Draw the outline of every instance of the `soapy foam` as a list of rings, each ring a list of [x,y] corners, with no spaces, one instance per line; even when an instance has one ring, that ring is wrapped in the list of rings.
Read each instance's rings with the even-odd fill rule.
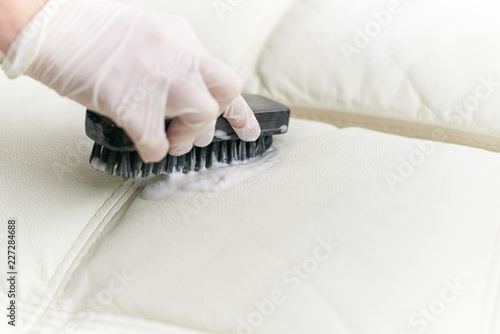
[[[195,193],[202,192],[212,192],[227,188],[237,184],[251,177],[261,171],[268,168],[278,161],[280,149],[275,143],[271,149],[262,156],[248,161],[234,163],[230,165],[220,163],[213,166],[211,168],[185,174],[181,173],[176,173],[168,175],[154,176],[136,180],[135,187],[142,188],[141,197],[148,200],[173,200],[185,198]]]
[[[93,158],[91,162],[91,166],[98,171],[105,173],[106,171],[106,163],[103,162],[98,159],[94,158]]]
[[[214,134],[215,138],[222,140],[230,140],[231,138],[225,131],[221,130],[216,130]]]

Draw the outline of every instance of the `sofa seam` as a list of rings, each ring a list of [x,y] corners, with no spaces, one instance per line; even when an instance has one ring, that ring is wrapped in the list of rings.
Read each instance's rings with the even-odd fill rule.
[[[84,249],[88,246],[88,242],[95,236],[97,230],[104,225],[103,223],[111,221],[115,214],[110,219],[106,219],[123,197],[129,192],[133,184],[125,182],[117,188],[95,212],[93,216],[89,218],[88,222],[81,230],[72,247],[65,255],[58,265],[57,268],[42,294],[41,293],[42,299],[45,294],[50,294],[50,296],[46,306],[41,309],[39,316],[35,316],[32,324],[28,328],[27,332],[30,333],[32,328],[36,327],[39,322],[47,312],[51,311],[50,307],[56,299],[56,298],[59,293],[64,281],[66,281],[67,274],[71,269],[75,261]],[[94,219],[98,219],[98,215],[100,211],[105,209],[108,206],[108,211],[104,213],[100,221],[96,222],[95,226],[88,234],[85,241],[83,243],[78,249],[74,246],[81,237],[82,239],[85,230]],[[113,199],[120,190],[123,190],[123,194],[117,198],[109,206],[106,204]],[[66,262],[68,265],[65,275],[59,276],[63,270],[62,267]],[[53,292],[50,291],[54,285]],[[71,253],[72,259],[69,259]],[[56,278],[60,277],[57,282]]]
[[[337,117],[325,116],[309,116],[302,113],[297,113],[293,115],[299,118],[330,123],[336,125],[334,124],[338,122],[350,126],[360,126],[366,128],[370,126],[375,129],[390,130],[401,130],[409,133],[425,135],[423,134],[429,134],[429,132],[422,130],[417,129],[410,127],[400,126],[384,125],[380,125],[367,122],[356,121],[348,120],[343,120]],[[475,140],[469,137],[446,133],[446,136],[466,142],[473,144],[485,146],[495,150],[500,150],[500,145],[493,144],[478,140]],[[436,126],[437,129],[442,127]]]

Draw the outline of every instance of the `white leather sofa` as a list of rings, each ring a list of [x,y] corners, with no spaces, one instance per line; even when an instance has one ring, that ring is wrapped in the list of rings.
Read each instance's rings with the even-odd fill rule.
[[[157,178],[136,183],[98,173],[87,162],[93,144],[84,133],[84,108],[26,77],[11,81],[0,73],[0,188],[1,310],[0,333],[48,333],[289,334],[400,334],[435,333],[500,334],[500,154],[500,61],[498,6],[495,1],[368,1],[292,0],[136,1],[127,1],[153,10],[177,13],[188,18],[208,48],[238,71],[246,82],[246,91],[267,96],[293,107],[289,133],[276,137],[273,152],[257,162],[194,175]],[[8,325],[9,289],[7,259],[8,234],[7,221],[16,220],[17,255],[16,327]]]

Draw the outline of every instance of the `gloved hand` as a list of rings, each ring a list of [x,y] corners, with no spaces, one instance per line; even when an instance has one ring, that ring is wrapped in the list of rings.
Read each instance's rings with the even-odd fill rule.
[[[248,141],[255,141],[260,136],[260,127],[251,110],[241,96],[242,84],[238,76],[227,66],[209,54],[185,20],[176,16],[160,14],[105,0],[51,0],[10,47],[3,68],[9,77],[15,77],[24,73],[54,89],[61,95],[68,97],[112,119],[127,132],[145,162],[159,161],[167,154],[180,155],[188,152],[194,144],[201,147],[207,145],[212,141],[216,118],[222,114],[227,118],[241,139]],[[164,121],[165,117],[174,119],[165,137]]]

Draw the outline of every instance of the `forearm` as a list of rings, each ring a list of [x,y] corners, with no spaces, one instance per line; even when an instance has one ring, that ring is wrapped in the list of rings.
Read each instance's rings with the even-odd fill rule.
[[[5,54],[6,54],[15,39],[49,0],[0,0],[0,51]]]

